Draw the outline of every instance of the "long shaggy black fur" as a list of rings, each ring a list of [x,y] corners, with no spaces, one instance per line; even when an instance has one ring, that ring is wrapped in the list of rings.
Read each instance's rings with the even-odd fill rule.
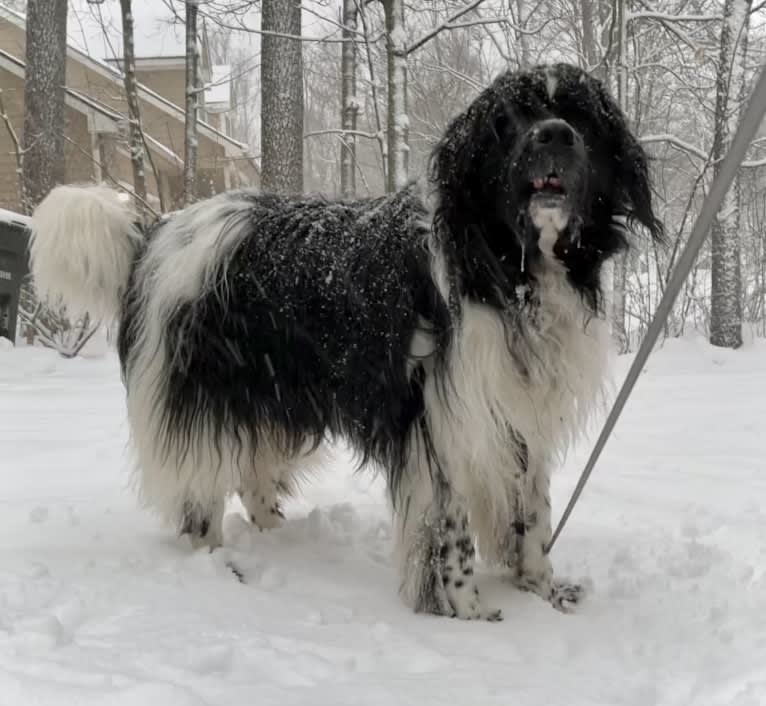
[[[203,422],[210,423],[217,440],[222,433],[248,440],[255,451],[262,437],[277,441],[287,455],[318,444],[327,436],[346,438],[359,453],[361,465],[372,460],[388,470],[391,488],[396,489],[407,458],[408,432],[423,414],[422,377],[412,371],[422,363],[411,356],[411,340],[419,330],[446,344],[451,325],[447,309],[430,276],[426,234],[428,215],[416,187],[390,196],[335,204],[319,197],[292,198],[246,193],[239,196],[249,203],[248,229],[225,265],[222,261],[213,280],[224,283],[181,305],[167,323],[163,343],[168,361],[164,411],[168,448],[188,448]],[[126,301],[120,332],[120,356],[126,366],[141,316],[141,281],[134,281]]]

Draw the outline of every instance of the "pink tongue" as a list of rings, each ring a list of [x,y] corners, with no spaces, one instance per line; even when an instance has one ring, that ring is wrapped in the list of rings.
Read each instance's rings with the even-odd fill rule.
[[[547,178],[547,183],[552,186],[556,188],[562,187],[561,186],[561,180],[557,177],[552,176]]]
[[[533,187],[535,190],[539,190],[543,189],[545,182],[546,181],[542,178],[534,178],[532,181]]]

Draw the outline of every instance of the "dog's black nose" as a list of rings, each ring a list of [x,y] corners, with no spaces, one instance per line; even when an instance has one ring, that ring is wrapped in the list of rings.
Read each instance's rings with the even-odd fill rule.
[[[552,146],[561,146],[570,147],[574,145],[577,136],[573,128],[566,121],[559,119],[549,119],[541,122],[536,126],[533,132],[533,140],[540,145]]]

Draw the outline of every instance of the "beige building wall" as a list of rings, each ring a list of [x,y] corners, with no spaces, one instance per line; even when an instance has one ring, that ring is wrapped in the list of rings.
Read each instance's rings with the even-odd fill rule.
[[[16,211],[20,211],[16,160],[14,154],[14,145],[4,124],[0,124],[0,208]],[[23,81],[10,73],[0,71],[0,77],[2,77],[3,101],[11,123],[21,140],[23,124]]]
[[[178,106],[184,106],[185,102],[185,70],[182,68],[173,69],[137,70],[136,75],[138,81]]]
[[[79,59],[76,54],[67,56],[67,87],[102,103],[121,115],[128,113],[120,78],[113,74],[107,66],[91,65],[88,58]],[[200,196],[216,193],[236,184],[225,175],[244,174],[255,184],[258,177],[256,168],[242,161],[235,165],[226,155],[225,138],[200,131],[198,143],[199,154]],[[184,152],[184,118],[182,109],[162,103],[162,99],[143,92],[140,96],[143,128],[145,132],[183,159]],[[67,180],[80,181],[94,178],[97,171],[93,158],[94,141],[84,115],[68,107],[67,118],[69,126],[67,136],[77,143],[67,145]],[[0,126],[0,207],[9,208],[17,202],[15,164],[6,131]],[[183,103],[184,71],[174,70],[138,71],[138,79],[169,100]],[[160,185],[171,209],[180,205],[183,186],[179,169],[164,158],[155,157],[154,162],[160,172]],[[120,155],[114,142],[116,136],[100,136],[101,144],[100,154],[108,156],[103,166],[117,179],[132,184],[132,174],[128,158]],[[6,106],[20,135],[23,127],[23,81],[3,71],[3,87]],[[25,53],[25,31],[15,24],[0,16],[0,48],[23,60]],[[148,163],[146,170],[149,189],[157,194],[158,187]]]
[[[67,104],[65,114],[67,140],[64,145],[65,155],[65,181],[70,182],[91,181],[94,177],[95,171],[90,142],[87,116]],[[6,127],[3,123],[0,127],[0,208],[21,212],[16,158],[14,144]],[[22,136],[24,108],[23,81],[18,77],[6,71],[0,70],[5,108],[11,123],[20,140]]]

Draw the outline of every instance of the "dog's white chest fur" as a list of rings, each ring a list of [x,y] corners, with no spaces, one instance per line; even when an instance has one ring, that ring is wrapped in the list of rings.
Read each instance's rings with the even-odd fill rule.
[[[532,472],[548,472],[552,460],[564,454],[570,442],[582,431],[602,392],[608,360],[608,334],[605,324],[587,311],[579,294],[570,287],[563,271],[551,271],[539,277],[539,304],[531,307],[519,331],[504,325],[494,309],[464,300],[461,327],[448,357],[450,380],[446,384],[447,404],[440,404],[444,391],[433,385],[426,390],[426,402],[439,460],[455,490],[468,501],[478,535],[503,531],[497,524],[512,516],[525,472],[523,459],[528,451]],[[528,449],[522,450],[521,439]]]

